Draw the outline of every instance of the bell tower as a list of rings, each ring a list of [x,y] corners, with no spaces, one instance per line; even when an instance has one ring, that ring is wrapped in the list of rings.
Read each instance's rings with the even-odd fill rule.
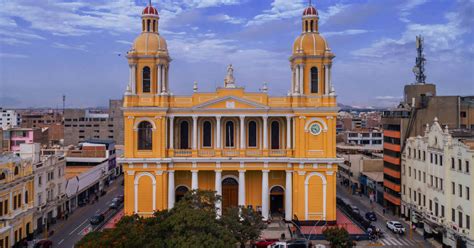
[[[169,68],[171,60],[168,52],[166,40],[159,34],[159,21],[160,17],[156,8],[152,6],[151,0],[142,12],[141,24],[142,28],[141,33],[135,40],[131,49],[127,54],[128,63],[129,61],[130,75],[129,82],[126,93],[128,95],[153,95],[164,96],[170,94],[169,85]]]
[[[290,95],[295,96],[316,96],[331,95],[333,92],[331,82],[331,73],[332,59],[335,57],[328,46],[326,40],[319,34],[319,17],[317,9],[309,2],[308,7],[304,10],[302,18],[302,31],[301,36],[297,37],[293,45],[292,55],[290,58],[292,74],[292,79]]]

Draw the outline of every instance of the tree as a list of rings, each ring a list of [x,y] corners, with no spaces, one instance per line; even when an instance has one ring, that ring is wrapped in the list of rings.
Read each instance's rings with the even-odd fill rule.
[[[249,241],[258,239],[260,236],[262,231],[265,227],[265,224],[262,220],[262,216],[252,209],[246,208],[238,208],[234,207],[226,210],[222,218],[223,225],[232,233],[234,237],[239,243],[241,247],[245,247],[245,246]]]
[[[334,248],[341,248],[352,247],[354,246],[353,242],[350,238],[349,234],[345,228],[343,227],[332,227],[325,229],[323,232],[323,234],[328,242],[329,242],[331,247]]]

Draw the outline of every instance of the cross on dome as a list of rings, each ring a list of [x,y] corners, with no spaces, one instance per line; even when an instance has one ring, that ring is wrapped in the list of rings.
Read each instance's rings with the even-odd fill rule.
[[[318,13],[315,7],[313,5],[312,7],[312,2],[313,1],[309,0],[308,5],[308,7],[304,10],[303,15],[304,16],[317,16],[318,14]]]

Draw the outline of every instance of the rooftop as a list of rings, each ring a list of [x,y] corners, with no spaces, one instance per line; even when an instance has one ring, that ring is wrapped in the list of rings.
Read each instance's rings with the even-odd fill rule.
[[[13,162],[20,162],[21,160],[21,158],[14,154],[10,153],[0,153],[0,164],[3,164]]]

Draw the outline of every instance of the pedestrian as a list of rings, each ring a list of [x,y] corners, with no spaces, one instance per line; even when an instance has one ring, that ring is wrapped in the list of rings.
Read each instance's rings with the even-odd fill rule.
[[[385,206],[383,209],[383,213],[385,216],[386,209],[385,211]]]

